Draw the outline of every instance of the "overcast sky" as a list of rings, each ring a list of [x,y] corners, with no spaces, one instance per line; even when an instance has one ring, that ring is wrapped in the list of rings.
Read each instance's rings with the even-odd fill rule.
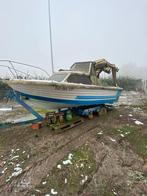
[[[136,73],[137,77],[147,76],[147,0],[51,0],[51,13],[52,19],[53,41],[55,71],[61,68],[67,68],[74,62],[79,61],[94,60],[100,58],[105,58],[112,63],[119,65],[122,74],[127,69],[131,75],[130,67],[132,66],[132,73]],[[42,65],[50,74],[51,72],[49,36],[48,19],[48,13],[47,0],[0,0],[0,59],[7,59],[16,60],[37,65]],[[141,67],[143,71],[141,74]]]

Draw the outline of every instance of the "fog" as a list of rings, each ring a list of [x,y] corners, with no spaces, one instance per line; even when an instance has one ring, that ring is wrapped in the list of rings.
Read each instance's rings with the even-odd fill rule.
[[[135,78],[140,79],[147,80],[147,66],[136,65],[133,63],[130,63],[120,66],[119,75],[124,76],[132,77]]]
[[[80,61],[95,60],[100,58],[104,58],[110,62],[119,66],[120,70],[119,75],[132,76],[139,78],[146,78],[147,68],[147,21],[146,23],[147,14],[146,10],[147,6],[147,0],[125,0],[121,1],[115,0],[79,0],[51,0],[51,17],[52,23],[53,45],[54,66],[56,71],[61,68],[66,69],[70,67],[75,62]],[[27,0],[23,1],[17,0],[9,1],[11,0],[0,0],[0,22],[1,26],[0,37],[0,59],[9,59],[39,66],[47,70],[51,74],[50,45],[49,40],[48,11],[47,0]],[[0,68],[0,75],[8,75],[8,70]],[[28,72],[28,67],[26,70],[20,66],[19,68]]]

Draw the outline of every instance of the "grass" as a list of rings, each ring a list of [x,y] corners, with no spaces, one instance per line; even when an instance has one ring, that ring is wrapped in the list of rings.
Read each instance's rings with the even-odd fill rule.
[[[147,176],[145,176],[143,172],[138,171],[134,171],[130,170],[128,173],[129,179],[128,184],[132,185],[133,184],[136,182],[141,182],[146,185],[147,185]]]
[[[19,168],[20,167],[23,169],[27,166],[30,159],[30,157],[29,150],[27,149],[22,148],[19,146],[20,147],[16,146],[18,147],[13,148],[4,155],[1,155],[1,158],[0,158],[3,164],[2,168],[2,172],[4,169],[5,171],[4,173],[0,173],[1,177],[3,177],[3,179],[5,182],[10,181],[14,178],[16,177],[12,177],[12,173],[14,172],[14,168],[19,164]]]
[[[121,133],[125,135],[125,137],[131,145],[132,149],[138,154],[144,157],[145,158],[147,158],[147,141],[146,137],[147,137],[143,131],[143,130],[135,126],[128,125],[130,126],[125,126],[120,129]]]
[[[69,160],[69,155],[65,156],[63,160],[59,161],[57,165],[49,173],[45,178],[43,178],[39,186],[35,187],[37,188],[32,191],[32,194],[36,194],[36,189],[42,192],[40,193],[43,194],[49,194],[51,193],[51,189],[53,189],[59,193],[59,195],[73,195],[82,191],[83,187],[91,178],[96,169],[96,165],[95,161],[93,157],[93,153],[87,145],[85,145],[71,152],[72,155],[71,164],[64,165],[62,161]],[[57,168],[60,166],[62,168]]]
[[[138,154],[144,158],[147,158],[147,135],[143,129],[139,127],[131,125],[120,125],[120,127],[116,129],[115,127],[114,130],[111,126],[109,129],[104,129],[104,132],[111,135],[112,137],[113,135],[115,136],[119,134],[120,137],[122,137],[122,139],[127,140],[130,144],[133,150]]]
[[[118,116],[118,112],[116,111],[115,113],[114,111],[110,117],[110,118],[103,120],[103,124],[100,125],[101,131],[105,134],[109,135],[115,138],[119,135],[122,139],[127,141],[130,143],[132,150],[144,158],[147,158],[147,134],[146,129],[145,127],[141,127],[136,125],[125,124],[118,121],[116,121],[116,123],[121,123],[119,124],[115,124],[115,120],[114,118]],[[97,139],[101,138],[101,135],[99,135],[98,134]]]

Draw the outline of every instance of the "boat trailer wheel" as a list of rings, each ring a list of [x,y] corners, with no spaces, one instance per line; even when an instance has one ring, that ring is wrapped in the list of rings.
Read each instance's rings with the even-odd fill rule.
[[[99,116],[105,116],[107,113],[107,108],[106,107],[102,107],[99,111],[99,113],[98,111]]]
[[[89,120],[90,119],[93,119],[94,115],[93,116],[93,112],[90,112],[88,115]]]

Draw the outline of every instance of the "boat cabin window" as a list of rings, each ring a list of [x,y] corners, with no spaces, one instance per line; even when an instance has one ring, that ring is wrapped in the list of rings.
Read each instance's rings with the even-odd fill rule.
[[[80,63],[76,63],[72,65],[71,70],[75,71],[86,72],[84,73],[89,73],[90,66],[90,62],[84,62]]]
[[[54,81],[59,82],[63,81],[68,74],[66,73],[62,73],[58,74],[53,74],[49,79],[49,80],[53,80]]]
[[[91,85],[91,81],[89,77],[89,76],[86,75],[72,74],[67,78],[67,82],[72,83],[80,83],[78,84],[82,83],[80,84],[86,84]]]

